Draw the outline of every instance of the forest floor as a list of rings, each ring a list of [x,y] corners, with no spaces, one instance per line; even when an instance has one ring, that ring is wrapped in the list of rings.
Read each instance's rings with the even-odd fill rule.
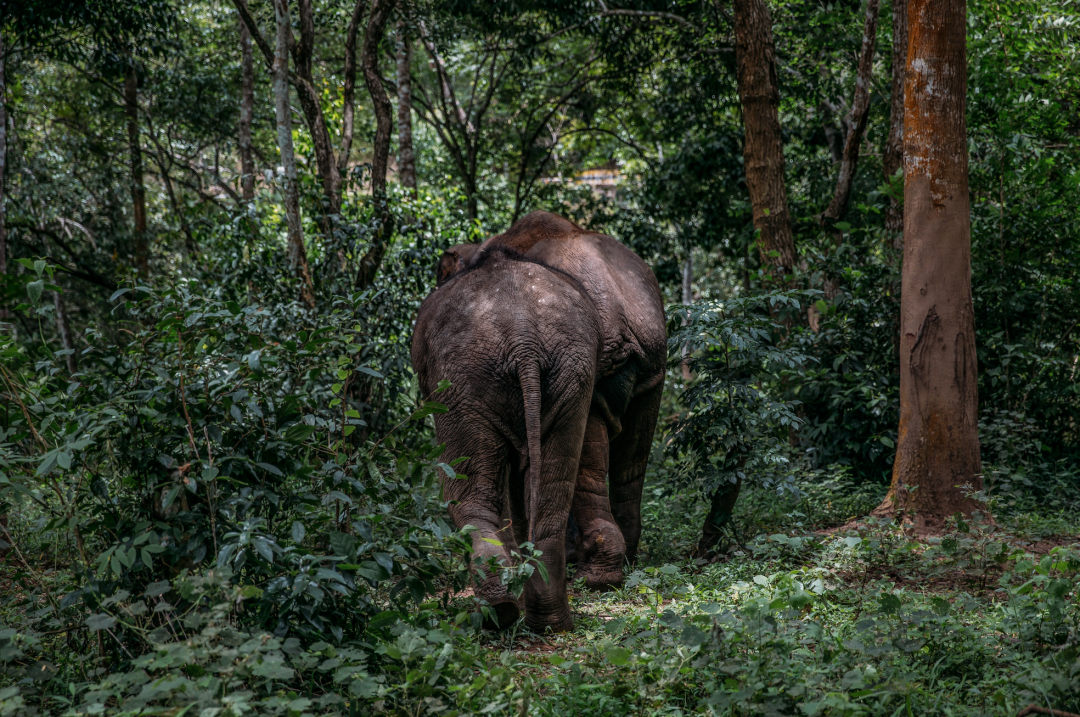
[[[644,511],[658,521],[646,532],[642,562],[620,590],[593,593],[576,584],[570,598],[577,627],[567,634],[539,636],[517,628],[482,640],[488,650],[512,656],[533,675],[552,713],[577,714],[735,714],[1016,715],[1031,704],[1063,716],[1080,711],[1080,663],[1077,659],[1080,618],[1076,581],[1080,571],[1080,528],[1072,516],[1017,514],[994,520],[951,521],[946,535],[919,539],[892,523],[831,517],[843,527],[813,524],[821,515],[779,514],[768,499],[742,506],[742,523],[776,530],[731,547],[723,559],[710,563],[677,559],[689,552],[700,516],[691,505],[676,517],[655,515],[673,502],[658,497]]]

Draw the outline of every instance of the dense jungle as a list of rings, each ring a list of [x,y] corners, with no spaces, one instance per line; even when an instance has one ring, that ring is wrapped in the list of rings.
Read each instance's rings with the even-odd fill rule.
[[[1058,715],[1080,714],[1080,3],[1061,0],[0,0],[0,717],[482,715]],[[448,436],[481,429],[450,400],[462,383],[436,374],[425,391],[411,354],[419,309],[458,246],[484,243],[540,210],[629,247],[655,275],[666,321],[666,365],[640,501],[640,542],[604,586],[532,541],[506,545],[451,517],[476,461],[443,449]],[[483,584],[519,597],[563,582],[571,619],[554,631],[494,610]],[[610,420],[602,465],[623,459]],[[473,348],[459,340],[439,355],[469,360]]]

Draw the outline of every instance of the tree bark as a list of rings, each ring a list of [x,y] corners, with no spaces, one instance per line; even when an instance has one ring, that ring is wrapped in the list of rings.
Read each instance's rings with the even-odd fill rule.
[[[404,19],[399,19],[397,25],[397,72],[399,165],[398,170],[400,183],[412,196],[416,195],[416,178],[412,131],[411,59],[411,50],[407,33],[407,27]]]
[[[785,185],[783,148],[778,113],[779,95],[775,61],[775,52],[769,12],[764,0],[734,0],[734,25],[737,68],[738,90],[744,120],[744,169],[753,211],[753,224],[760,234],[759,240],[762,263],[771,268],[771,272],[778,281],[789,274],[797,262]]]
[[[957,511],[969,512],[979,507],[956,486],[967,485],[976,491],[982,488],[978,419],[977,368],[971,288],[969,187],[965,108],[966,92],[966,0],[908,0],[908,20],[911,33],[906,72],[904,132],[905,168],[904,256],[901,293],[900,416],[898,444],[890,491],[876,513],[917,512],[917,524],[932,530]]]
[[[278,143],[285,175],[283,185],[287,223],[287,254],[290,264],[300,281],[300,298],[310,309],[315,307],[313,287],[307,260],[301,222],[299,202],[299,191],[292,134],[289,82],[289,49],[292,43],[291,23],[287,0],[274,0],[275,16],[277,27],[277,43],[274,57],[273,76]]]
[[[392,108],[378,70],[378,46],[383,36],[388,17],[394,6],[396,0],[372,0],[367,27],[362,48],[362,64],[366,86],[371,97],[376,117],[376,132],[373,150],[371,177],[372,196],[380,215],[379,224],[371,247],[361,259],[355,282],[356,288],[360,290],[368,288],[373,282],[388,247],[393,222],[387,202],[386,191],[386,178],[392,122]]]
[[[354,132],[355,98],[356,64],[356,40],[360,22],[367,0],[356,0],[346,37],[344,75],[343,102],[343,125],[340,151],[337,164],[339,176],[345,176],[347,172]]]
[[[341,198],[341,180],[319,95],[313,76],[314,26],[312,0],[297,0],[298,21],[300,40],[293,46],[294,54],[297,96],[307,123],[316,157],[316,165],[323,191],[323,215],[320,223],[325,242],[331,242],[335,219],[340,214]]]
[[[60,336],[62,345],[65,350],[70,352],[65,357],[65,362],[70,374],[74,375],[78,371],[77,358],[69,320],[66,309],[64,300],[60,291],[53,291],[54,305],[56,312],[56,319],[58,332]]]
[[[124,95],[130,158],[131,182],[131,190],[133,205],[133,232],[135,260],[136,268],[141,278],[146,279],[149,275],[149,253],[142,158],[139,135],[139,126],[137,84],[138,84],[134,57],[127,57],[128,64],[125,76]]]
[[[6,226],[5,189],[7,137],[6,92],[6,60],[2,34],[0,34],[0,280],[5,280],[7,273],[7,230]],[[0,303],[0,320],[5,320],[9,317],[6,303]]]
[[[716,556],[716,552],[723,538],[723,527],[731,523],[733,511],[740,493],[742,479],[738,478],[735,483],[722,486],[711,496],[709,511],[703,525],[701,536],[693,557],[701,559],[708,559]],[[737,470],[742,471],[746,462],[741,462]]]
[[[867,0],[862,44],[858,66],[855,91],[848,123],[850,128],[846,138],[833,199],[821,218],[822,226],[829,227],[842,219],[846,213],[859,156],[859,150],[867,122],[869,105],[869,94],[872,77],[873,58],[876,42],[879,7],[879,0]]]
[[[684,305],[690,305],[693,301],[693,293],[692,289],[693,275],[692,247],[687,246],[686,253],[682,269],[682,283],[681,300]],[[682,377],[687,383],[693,379],[689,358],[689,343],[684,343],[681,352],[682,361],[681,365]],[[689,320],[684,318],[682,324],[684,327]]]
[[[254,76],[251,34],[245,22],[241,18],[240,25],[240,40],[242,55],[242,78],[238,135],[238,143],[240,155],[242,177],[241,181],[242,195],[245,202],[253,202],[255,194],[255,168],[252,147],[252,133],[254,94]]]
[[[892,35],[892,63],[890,125],[888,138],[883,160],[883,170],[886,177],[891,179],[902,166],[904,154],[904,115],[906,66],[908,50],[908,0],[893,0]],[[894,245],[895,249],[903,249],[903,207],[896,199],[892,199],[886,213],[886,226],[895,232]]]

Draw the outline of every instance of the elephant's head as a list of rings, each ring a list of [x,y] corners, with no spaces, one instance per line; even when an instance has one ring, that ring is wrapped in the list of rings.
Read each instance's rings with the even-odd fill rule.
[[[481,245],[475,244],[459,244],[446,250],[441,257],[436,269],[437,286],[442,286],[445,282],[468,264]]]

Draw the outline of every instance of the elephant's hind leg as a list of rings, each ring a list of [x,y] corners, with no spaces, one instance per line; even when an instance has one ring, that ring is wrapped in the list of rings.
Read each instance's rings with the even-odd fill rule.
[[[663,387],[662,374],[655,386],[634,398],[621,419],[623,430],[611,443],[610,492],[611,510],[622,532],[626,545],[626,558],[631,564],[636,560],[641,531],[640,505],[646,470],[659,411]]]
[[[506,519],[506,478],[507,448],[478,447],[474,444],[471,449],[455,450],[453,455],[472,455],[458,470],[468,478],[443,478],[444,494],[451,503],[449,510],[457,528],[470,524],[478,529],[472,534],[473,558],[481,561],[481,568],[486,575],[476,590],[476,596],[488,602],[495,619],[486,621],[485,627],[489,629],[504,629],[515,623],[521,615],[518,601],[508,591],[499,579],[499,566],[502,561],[509,565],[510,559],[507,546],[513,546],[512,529]],[[499,439],[492,437],[489,444],[498,445]]]
[[[578,527],[575,550],[578,563],[578,574],[590,589],[601,589],[621,585],[624,579],[625,545],[623,536],[612,514],[605,480],[608,471],[609,451],[606,423],[595,410],[589,416],[578,471],[572,508],[574,519]]]

